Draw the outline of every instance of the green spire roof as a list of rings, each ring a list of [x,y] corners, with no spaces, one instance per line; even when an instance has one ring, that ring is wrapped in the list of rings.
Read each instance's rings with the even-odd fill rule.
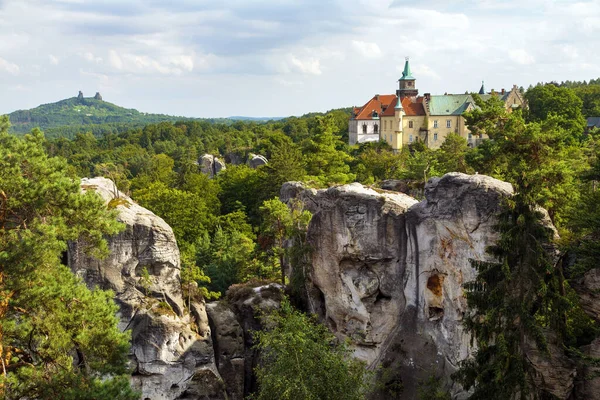
[[[404,69],[402,73],[402,78],[401,76],[400,80],[412,80],[416,79],[412,76],[409,63],[409,59],[407,56],[405,63]]]
[[[482,84],[480,89],[478,93],[481,94],[479,95],[485,94],[484,80],[483,82],[482,80]]]
[[[401,101],[401,98],[399,97],[397,97],[397,101],[396,104],[395,109],[403,109]]]

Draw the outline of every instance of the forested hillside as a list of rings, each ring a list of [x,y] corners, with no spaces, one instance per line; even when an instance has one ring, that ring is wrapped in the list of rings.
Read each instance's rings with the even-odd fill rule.
[[[19,110],[9,114],[11,125],[11,131],[17,133],[25,133],[34,128],[39,128],[45,131],[47,136],[62,136],[73,137],[74,128],[78,130],[89,129],[82,126],[92,125],[90,131],[107,132],[120,131],[125,123],[129,127],[164,121],[171,121],[180,120],[186,118],[157,114],[149,114],[140,112],[134,109],[127,109],[103,100],[99,97],[90,97],[86,98],[80,95],[53,103],[41,105],[31,110]],[[96,125],[109,124],[103,128]]]

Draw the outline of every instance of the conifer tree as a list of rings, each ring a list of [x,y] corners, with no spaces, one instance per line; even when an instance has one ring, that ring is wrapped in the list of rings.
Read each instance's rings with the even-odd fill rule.
[[[94,193],[81,194],[78,179],[70,175],[65,161],[57,158],[48,158],[43,148],[43,134],[36,130],[21,140],[7,133],[7,118],[0,118],[0,397],[6,399],[135,399],[138,395],[130,389],[125,360],[129,349],[128,335],[117,330],[116,306],[111,293],[100,290],[90,290],[61,263],[61,256],[66,250],[67,241],[80,239],[89,244],[89,252],[97,257],[106,254],[107,246],[103,236],[116,233],[121,227],[116,221],[114,214],[108,212],[101,199]]]
[[[489,250],[496,262],[472,261],[478,272],[477,279],[465,285],[467,299],[470,310],[465,317],[465,324],[478,346],[475,357],[464,362],[456,377],[466,388],[474,390],[471,399],[515,399],[538,398],[544,389],[534,386],[534,372],[526,353],[529,347],[548,353],[548,337],[552,337],[560,346],[567,341],[567,310],[572,306],[565,294],[566,286],[561,270],[556,264],[553,242],[555,233],[538,204],[552,205],[553,194],[548,191],[568,184],[574,171],[565,171],[568,142],[565,138],[565,131],[551,117],[545,121],[526,123],[518,111],[509,114],[492,99],[488,105],[480,103],[481,109],[465,115],[472,131],[485,133],[492,139],[496,173],[513,184],[515,195],[504,200],[497,226],[499,240]]]

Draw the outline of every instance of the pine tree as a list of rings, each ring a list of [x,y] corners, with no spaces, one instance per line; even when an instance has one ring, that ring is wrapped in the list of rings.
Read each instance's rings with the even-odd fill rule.
[[[107,246],[103,236],[116,233],[121,226],[95,193],[81,194],[78,179],[70,175],[66,161],[47,157],[43,148],[44,138],[40,131],[35,131],[21,140],[7,133],[7,119],[0,117],[0,389],[0,397],[7,399],[37,398],[42,399],[134,399],[138,397],[129,386],[126,363],[129,345],[128,334],[118,331],[116,313],[118,309],[112,299],[112,293],[96,289],[91,291],[60,262],[68,240],[80,239],[89,244],[89,252],[96,256],[106,255]]]

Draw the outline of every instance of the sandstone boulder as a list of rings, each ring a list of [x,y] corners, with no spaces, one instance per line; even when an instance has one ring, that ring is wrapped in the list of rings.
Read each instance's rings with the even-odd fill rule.
[[[141,390],[143,399],[168,400],[188,398],[201,399],[225,399],[223,383],[215,364],[210,330],[203,302],[194,304],[190,313],[184,306],[180,283],[180,266],[179,251],[172,230],[164,221],[117,190],[113,182],[104,178],[82,179],[81,185],[82,191],[95,191],[104,199],[109,208],[115,208],[119,211],[118,220],[125,224],[125,230],[108,239],[110,255],[102,260],[93,259],[83,251],[84,243],[73,242],[69,244],[69,265],[75,274],[81,277],[89,287],[97,287],[114,290],[116,301],[120,308],[120,329],[132,331],[130,359],[133,370],[132,385]],[[145,271],[149,272],[149,279],[144,279]]]
[[[204,154],[198,161],[198,165],[200,166],[201,172],[207,175],[211,178],[215,177],[220,171],[226,169],[226,166],[224,162],[218,158],[210,154]]]
[[[228,399],[233,400],[242,400],[244,396],[256,390],[256,383],[253,372],[258,360],[258,355],[254,347],[253,333],[262,329],[259,313],[266,312],[278,307],[282,299],[283,289],[279,284],[270,284],[270,285],[252,288],[244,285],[235,285],[230,288],[227,294],[227,300],[208,304],[207,309],[212,331],[216,362],[226,387]]]
[[[249,153],[247,163],[247,165],[254,169],[267,164],[269,162],[268,161],[264,156],[251,153]]]

